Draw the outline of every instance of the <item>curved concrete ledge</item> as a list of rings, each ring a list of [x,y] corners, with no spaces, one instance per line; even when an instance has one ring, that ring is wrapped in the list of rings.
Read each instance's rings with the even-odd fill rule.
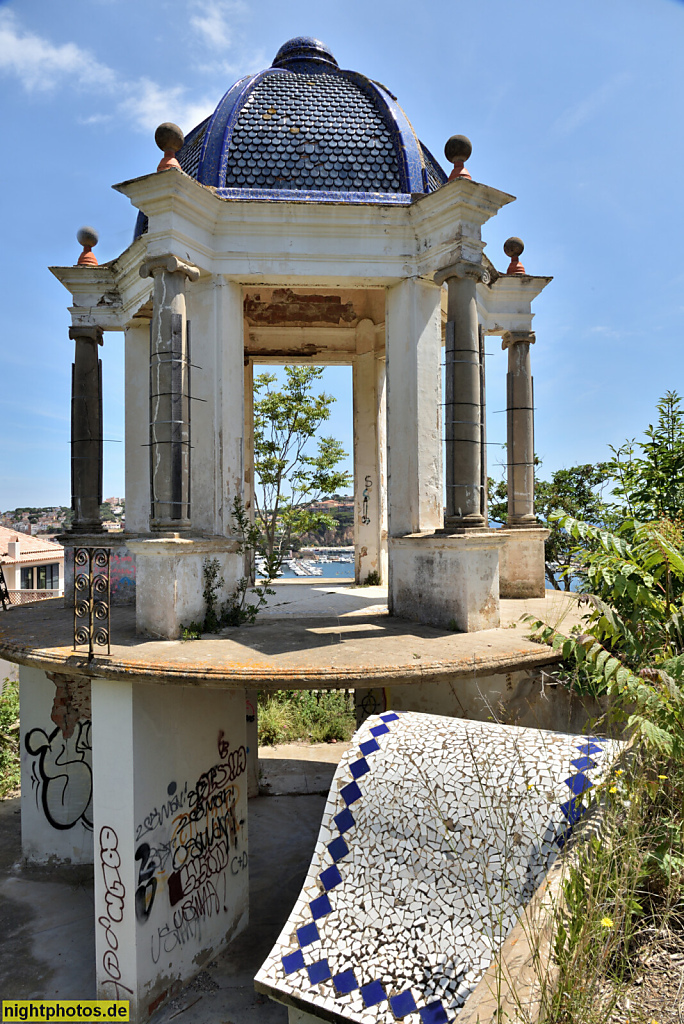
[[[11,610],[0,617],[0,656],[12,662],[53,672],[91,677],[175,683],[191,685],[272,689],[333,687],[362,688],[504,673],[511,670],[541,667],[559,662],[560,654],[521,635],[524,630],[496,629],[467,634],[451,632],[385,615],[356,613],[330,617],[312,616],[293,619],[266,617],[253,626],[229,629],[216,636],[206,636],[197,641],[163,640],[136,636],[134,609],[113,609],[111,657],[73,652],[73,615],[55,599]]]
[[[301,1012],[290,1020],[354,1021],[358,1024],[393,1024],[398,1019],[413,1024],[448,1024],[457,1016],[465,1021],[488,1020],[487,1001],[496,996],[495,962],[506,948],[508,969],[529,961],[521,915],[538,914],[541,897],[533,897],[556,860],[575,824],[584,815],[583,793],[595,785],[624,746],[621,742],[428,715],[389,712],[369,719],[357,733],[334,778],[315,851],[301,894],[278,940],[254,980],[257,989]]]

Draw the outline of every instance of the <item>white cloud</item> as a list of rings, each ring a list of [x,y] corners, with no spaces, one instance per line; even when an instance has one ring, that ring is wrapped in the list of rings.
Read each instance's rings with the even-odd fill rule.
[[[603,86],[596,90],[579,103],[567,109],[553,123],[551,130],[556,136],[567,136],[576,130],[589,120],[619,92],[631,78],[626,71],[611,77]]]
[[[112,69],[94,59],[90,54],[72,42],[57,46],[30,32],[22,32],[13,13],[8,10],[0,11],[0,69],[17,77],[28,92],[50,90],[65,80],[82,85],[111,89],[115,84],[116,76]]]
[[[229,49],[234,43],[235,22],[241,18],[246,13],[246,7],[242,0],[192,0],[191,10],[195,12],[190,18],[190,25],[199,35],[204,43],[212,49]]]
[[[187,132],[212,112],[219,97],[191,99],[186,88],[178,85],[165,87],[146,77],[127,81],[114,69],[98,61],[88,52],[72,42],[59,45],[22,28],[12,11],[0,11],[0,72],[15,77],[28,93],[44,92],[67,86],[87,87],[92,94],[116,98],[114,109],[92,113],[78,119],[81,125],[95,125],[123,118],[137,131],[148,132],[164,121],[173,121]],[[228,48],[231,43],[229,16],[239,14],[244,6],[240,0],[222,0],[212,3],[201,0],[193,0],[193,7],[197,12],[191,21],[207,44]],[[240,67],[233,66],[230,73],[237,78],[245,72]],[[255,55],[251,57],[256,60],[262,55]]]
[[[199,102],[191,101],[184,97],[185,89],[180,86],[165,88],[144,77],[129,89],[129,95],[119,105],[118,110],[138,129],[145,132],[153,130],[163,121],[171,121],[178,124],[186,133],[210,114],[216,106],[216,100],[207,100]]]

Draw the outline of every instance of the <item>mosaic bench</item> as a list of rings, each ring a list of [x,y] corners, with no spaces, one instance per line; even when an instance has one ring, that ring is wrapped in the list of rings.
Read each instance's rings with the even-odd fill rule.
[[[587,807],[587,794],[607,773],[624,744],[617,741],[421,714],[388,712],[365,721],[336,770],[311,864],[302,891],[280,936],[255,978],[256,989],[317,1019],[372,1024],[447,1024],[458,1014]]]

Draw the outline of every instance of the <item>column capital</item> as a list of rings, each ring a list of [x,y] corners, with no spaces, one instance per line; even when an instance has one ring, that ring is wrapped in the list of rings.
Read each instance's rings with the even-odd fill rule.
[[[103,345],[103,329],[96,325],[73,325],[69,327],[69,339],[74,340],[84,339],[94,341],[99,345]]]
[[[461,279],[466,278],[470,278],[487,283],[489,279],[489,271],[481,264],[461,259],[450,265],[435,272],[433,278],[436,284],[441,285],[446,281],[453,278]]]
[[[182,273],[191,281],[195,281],[199,278],[200,272],[198,268],[190,264],[183,261],[173,254],[162,254],[164,255],[154,256],[145,260],[140,267],[139,272],[142,278],[153,276],[156,271],[165,271],[169,273]]]
[[[505,331],[502,335],[502,349],[505,350],[517,343],[525,343],[534,344],[536,341],[536,334],[532,331]]]

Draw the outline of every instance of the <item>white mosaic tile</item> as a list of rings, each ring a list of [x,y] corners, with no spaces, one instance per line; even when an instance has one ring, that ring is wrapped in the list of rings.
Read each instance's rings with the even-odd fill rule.
[[[307,1004],[361,1024],[446,1024],[454,1019],[559,852],[572,827],[584,811],[583,795],[604,776],[624,745],[620,742],[414,713],[386,713],[368,719],[354,737],[335,774],[310,868],[299,898],[273,950],[256,977],[277,998],[293,996]]]

